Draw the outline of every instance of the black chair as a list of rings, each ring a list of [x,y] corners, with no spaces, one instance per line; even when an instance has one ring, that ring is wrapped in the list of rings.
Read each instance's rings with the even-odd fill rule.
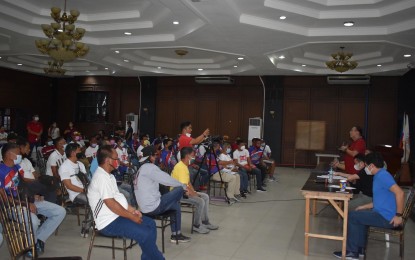
[[[93,230],[92,234],[89,248],[88,253],[87,260],[89,260],[91,256],[93,247],[102,248],[112,249],[112,259],[116,259],[115,256],[115,250],[123,250],[123,252],[124,260],[127,260],[127,250],[132,248],[132,247],[138,243],[134,242],[131,238],[129,246],[126,245],[126,238],[121,238],[114,236],[106,236],[102,234],[97,230],[95,226],[95,222],[93,222]],[[108,238],[112,240],[111,246],[107,245],[97,244],[95,244],[95,238],[98,236]],[[122,247],[116,246],[115,245],[115,239],[122,239],[123,243]]]
[[[176,225],[175,219],[176,211],[177,210],[169,210],[161,214],[155,215],[142,213],[144,215],[151,218],[155,220],[159,220],[160,221],[160,225],[157,225],[156,223],[156,227],[161,229],[162,233],[162,252],[165,253],[165,229],[169,226],[173,224]],[[178,244],[178,240],[176,240],[176,244]]]
[[[181,212],[183,213],[187,213],[191,214],[192,221],[191,222],[191,233],[193,234],[194,219],[195,209],[195,205],[194,205],[190,203],[181,201],[180,203],[181,205]]]

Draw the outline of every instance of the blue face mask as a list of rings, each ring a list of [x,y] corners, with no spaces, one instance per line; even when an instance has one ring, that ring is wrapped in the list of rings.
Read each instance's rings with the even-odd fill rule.
[[[17,158],[13,160],[15,165],[20,164],[22,160],[22,156],[21,155],[17,155]]]

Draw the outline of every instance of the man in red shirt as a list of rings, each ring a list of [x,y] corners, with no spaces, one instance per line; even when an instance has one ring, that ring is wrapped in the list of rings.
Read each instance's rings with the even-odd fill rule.
[[[344,164],[335,161],[334,166],[344,171],[349,174],[357,174],[358,172],[359,171],[354,168],[354,157],[358,154],[360,154],[365,155],[366,145],[365,141],[362,136],[362,128],[358,126],[353,126],[350,131],[350,138],[351,138],[353,142],[349,145],[343,145],[338,149],[345,153],[344,158]]]
[[[199,136],[195,138],[191,138],[192,127],[191,122],[187,121],[182,123],[180,125],[182,133],[179,138],[179,148],[180,150],[185,147],[191,147],[200,143],[207,137],[210,133],[209,129],[207,129]]]
[[[28,122],[26,127],[27,127],[28,136],[28,140],[30,144],[30,155],[32,154],[33,148],[36,144],[36,146],[40,145],[41,140],[41,136],[43,132],[43,127],[42,123],[39,122],[39,116],[37,115],[33,115],[32,120],[33,121]]]

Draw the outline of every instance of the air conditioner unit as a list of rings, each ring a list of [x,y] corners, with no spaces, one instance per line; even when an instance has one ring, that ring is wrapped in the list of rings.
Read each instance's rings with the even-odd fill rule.
[[[327,76],[327,83],[333,85],[366,85],[370,84],[370,76],[368,75],[329,75],[331,76]]]
[[[131,113],[130,114],[126,114],[126,130],[127,128],[127,122],[130,121],[131,121],[131,126],[133,129],[133,133],[137,133],[138,131],[138,115]]]
[[[262,129],[263,125],[262,124],[262,119],[259,117],[255,117],[257,118],[249,118],[248,138],[248,145],[251,145],[252,143],[252,139],[255,138],[262,138]]]
[[[234,79],[228,76],[198,76],[196,77],[195,78],[195,82],[199,84],[234,84]]]

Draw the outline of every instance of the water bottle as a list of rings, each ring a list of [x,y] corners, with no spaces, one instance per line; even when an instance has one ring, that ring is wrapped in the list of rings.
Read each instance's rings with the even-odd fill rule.
[[[333,172],[334,174],[332,167],[330,167],[330,169],[328,173],[328,183],[331,183],[329,184],[333,183]]]

